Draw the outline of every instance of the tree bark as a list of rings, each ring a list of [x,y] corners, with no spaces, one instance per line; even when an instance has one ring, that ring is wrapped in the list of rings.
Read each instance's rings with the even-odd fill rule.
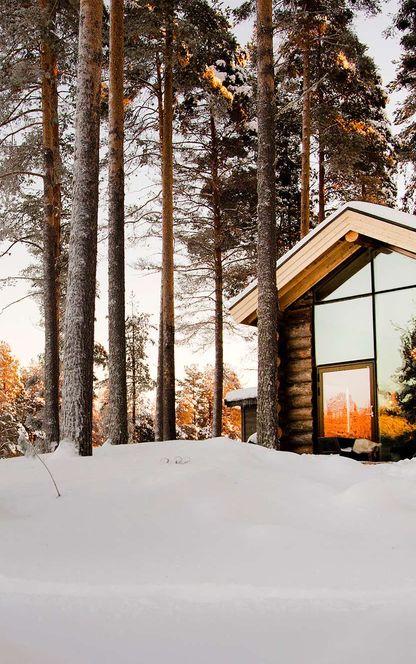
[[[42,98],[42,123],[44,166],[44,202],[43,247],[44,307],[45,335],[45,369],[44,373],[45,395],[45,404],[44,427],[47,449],[51,449],[52,443],[59,443],[59,319],[60,297],[59,262],[60,252],[61,196],[57,80],[57,60],[52,36],[56,13],[55,4],[50,0],[39,0],[46,22],[41,46]]]
[[[215,319],[214,323],[215,355],[213,401],[213,416],[212,435],[219,438],[222,434],[223,390],[224,364],[223,359],[223,276],[222,253],[222,224],[220,202],[220,195],[218,171],[218,145],[215,118],[211,110],[210,119],[211,141],[211,164],[212,198],[214,229],[214,262],[215,296]]]
[[[103,0],[80,0],[79,42],[77,77],[77,95],[75,137],[75,153],[73,197],[69,246],[68,279],[65,318],[64,372],[63,393],[63,437],[77,448],[80,455],[92,455],[93,355],[96,264],[99,163],[100,98]]]
[[[136,374],[136,342],[135,333],[136,331],[135,326],[136,324],[134,319],[132,316],[132,339],[131,356],[132,378],[132,409],[131,413],[132,431],[132,440],[134,444],[136,441],[136,404],[137,398],[136,383],[137,379]]]
[[[126,366],[125,296],[125,256],[124,233],[124,106],[123,102],[124,34],[124,0],[111,0],[110,8],[109,125],[109,226],[108,249],[108,289],[109,355],[109,422],[108,437],[112,444],[128,444]]]
[[[276,279],[276,263],[277,253],[275,207],[275,171],[274,118],[274,79],[273,54],[272,0],[257,0],[257,60],[258,94],[257,102],[258,124],[258,260],[257,270],[258,290],[258,391],[257,430],[258,442],[265,447],[274,448],[278,447],[277,432],[278,425],[277,404],[278,389],[277,380],[277,328],[278,306]]]
[[[323,133],[322,120],[321,122],[323,108],[324,96],[321,83],[320,82],[318,91],[319,115],[320,115],[318,135],[318,223],[322,222],[325,217],[325,153],[323,141]],[[318,80],[320,81],[322,76],[321,60],[322,44],[319,40],[318,63]]]
[[[174,247],[173,224],[173,82],[173,30],[174,8],[173,0],[168,0],[167,5],[164,62],[163,144],[162,151],[162,190],[163,202],[162,225],[162,274],[163,324],[162,328],[163,356],[163,439],[168,441],[176,438],[175,406],[175,356],[174,352],[175,334],[174,309]]]
[[[308,36],[305,36],[302,49],[303,61],[303,96],[302,119],[302,143],[301,166],[301,235],[302,238],[309,232],[310,226],[310,151],[311,129],[311,108],[310,87],[311,83],[310,72],[310,49]]]
[[[159,320],[158,343],[157,377],[156,386],[155,423],[155,441],[163,441],[163,374],[163,281],[161,278],[160,297],[160,309]],[[157,86],[158,116],[161,162],[163,167],[163,84],[160,59],[157,55],[156,60]],[[162,172],[162,181],[163,179],[163,170]]]

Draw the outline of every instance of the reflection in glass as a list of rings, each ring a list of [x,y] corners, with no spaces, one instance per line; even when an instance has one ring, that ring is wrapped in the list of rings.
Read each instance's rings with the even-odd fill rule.
[[[323,435],[326,437],[339,436],[343,437],[372,439],[373,429],[372,425],[373,413],[371,401],[371,377],[369,365],[358,368],[326,371],[322,371],[321,378],[323,423]]]
[[[315,305],[315,341],[316,361],[318,365],[336,363],[374,358],[372,307],[371,296],[350,300],[319,305]]]
[[[371,281],[371,271],[370,256],[367,251],[334,275],[316,289],[316,301],[328,301],[341,298],[367,294],[371,293],[372,288]]]
[[[402,458],[416,452],[416,321],[416,288],[376,295],[376,323],[377,335],[379,415],[380,438],[383,445],[384,458],[390,455],[393,459]]]
[[[375,291],[388,290],[409,286],[416,285],[416,260],[398,253],[392,253],[388,254],[380,253],[374,258],[374,269]]]

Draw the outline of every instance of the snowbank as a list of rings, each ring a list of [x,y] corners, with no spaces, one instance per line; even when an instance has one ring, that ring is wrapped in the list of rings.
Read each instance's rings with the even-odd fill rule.
[[[339,457],[298,456],[222,439],[200,442],[154,443],[99,449],[92,458],[44,455],[63,495],[59,499],[38,459],[13,459],[0,461],[0,624],[2,664],[125,664],[142,663],[203,664],[330,664],[411,662],[416,642],[413,625],[416,600],[414,553],[416,546],[416,460],[372,467]]]

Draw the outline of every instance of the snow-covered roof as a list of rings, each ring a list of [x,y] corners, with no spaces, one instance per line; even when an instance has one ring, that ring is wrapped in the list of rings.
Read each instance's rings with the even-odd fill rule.
[[[257,386],[254,387],[244,388],[228,392],[225,396],[226,403],[235,402],[239,402],[243,401],[257,398]]]
[[[305,247],[346,212],[351,212],[360,214],[384,222],[402,229],[416,231],[416,216],[386,206],[358,201],[352,201],[346,203],[335,211],[313,229],[277,261],[276,267],[277,271],[281,268]],[[257,280],[255,279],[242,291],[228,301],[227,305],[230,310],[244,299],[257,288]]]

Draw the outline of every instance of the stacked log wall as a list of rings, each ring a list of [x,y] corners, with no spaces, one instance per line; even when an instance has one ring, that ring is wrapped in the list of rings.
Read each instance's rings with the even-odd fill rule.
[[[279,325],[279,425],[282,431],[281,442],[281,449],[301,453],[313,453],[314,419],[313,369],[314,365],[313,348],[313,297],[311,291],[281,313]]]

